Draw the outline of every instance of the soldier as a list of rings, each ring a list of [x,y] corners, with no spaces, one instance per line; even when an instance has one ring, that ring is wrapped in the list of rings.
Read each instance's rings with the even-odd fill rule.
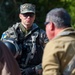
[[[26,4],[22,4],[20,7],[20,12],[19,17],[21,20],[22,21],[15,24],[3,33],[1,39],[3,40],[11,38],[15,39],[17,43],[22,50],[22,53],[20,57],[16,59],[18,60],[17,61],[21,69],[22,75],[37,75],[42,73],[41,60],[42,62],[43,47],[44,49],[46,42],[47,44],[48,39],[47,39],[45,31],[41,29],[40,28],[36,23],[33,23],[35,19],[35,5],[28,3],[24,3]]]
[[[0,75],[21,75],[20,69],[19,66],[13,56],[9,50],[1,40],[0,42]]]
[[[65,9],[61,8],[55,8],[50,11],[48,13],[46,17],[45,26],[46,24],[46,33],[49,40],[50,40],[47,44],[44,51],[42,63],[43,73],[43,75],[75,75],[75,31],[71,26],[71,20],[70,16]]]

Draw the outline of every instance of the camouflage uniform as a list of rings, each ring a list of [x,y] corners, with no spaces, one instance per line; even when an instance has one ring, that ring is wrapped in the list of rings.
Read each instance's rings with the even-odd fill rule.
[[[25,31],[27,30],[23,27],[24,26],[20,24],[22,23],[17,23],[14,25],[2,34],[2,39],[1,37],[2,40],[10,38],[14,38],[17,42],[18,44],[22,49],[22,53],[20,58],[18,59],[17,60],[21,69],[21,70],[23,74],[23,75],[27,75],[23,73],[25,73],[25,69],[28,68],[37,69],[36,71],[37,73],[38,69],[42,69],[41,68],[41,63],[43,51],[43,49],[48,40],[46,36],[45,31],[41,29],[34,23],[30,29],[31,30]],[[33,75],[32,73],[31,75]],[[35,75],[35,72],[34,73]]]

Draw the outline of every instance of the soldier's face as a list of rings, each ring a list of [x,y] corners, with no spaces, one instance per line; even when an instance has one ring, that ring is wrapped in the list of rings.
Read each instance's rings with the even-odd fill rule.
[[[27,28],[27,29],[31,27],[35,19],[35,14],[33,13],[27,13],[23,14],[20,14],[19,16],[21,20],[21,21],[25,28]]]

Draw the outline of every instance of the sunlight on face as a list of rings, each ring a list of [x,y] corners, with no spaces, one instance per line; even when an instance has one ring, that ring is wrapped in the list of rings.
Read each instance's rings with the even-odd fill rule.
[[[30,14],[20,14],[20,16],[19,16],[21,20],[21,22],[24,26],[26,28],[30,28],[32,25],[35,19],[35,14],[28,13]]]
[[[53,39],[54,37],[54,28],[53,30],[52,25],[50,21],[46,26],[46,33],[49,40]]]
[[[50,40],[50,34],[51,36],[50,31],[50,25],[47,24],[46,27],[46,33],[49,40]]]

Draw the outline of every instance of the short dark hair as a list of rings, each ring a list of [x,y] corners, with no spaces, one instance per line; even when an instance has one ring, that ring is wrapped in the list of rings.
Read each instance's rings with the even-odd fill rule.
[[[55,8],[53,9],[47,13],[46,20],[46,21],[50,22],[48,21],[52,21],[55,25],[57,28],[66,27],[71,27],[71,18],[67,11],[63,8]]]

